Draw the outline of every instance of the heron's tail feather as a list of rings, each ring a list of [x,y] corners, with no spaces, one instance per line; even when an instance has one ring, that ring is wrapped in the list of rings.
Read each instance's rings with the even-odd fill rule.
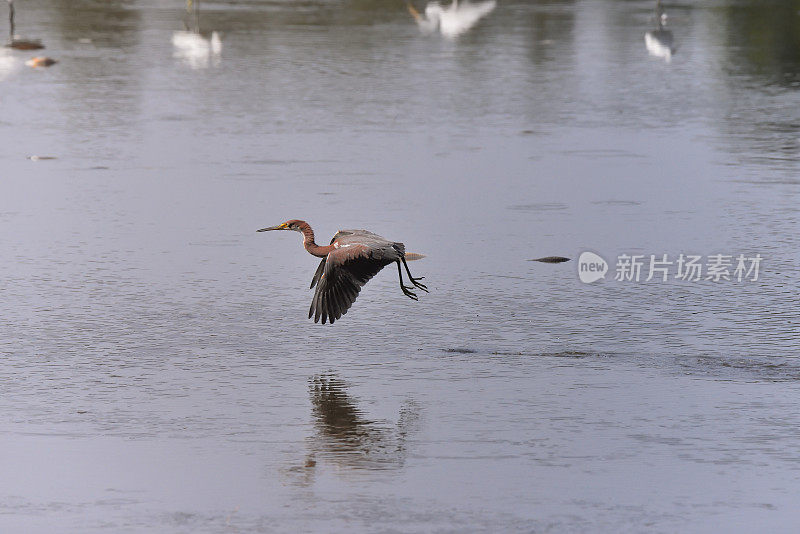
[[[406,261],[412,261],[421,259],[427,256],[417,253],[405,253],[405,257]]]
[[[555,256],[548,256],[546,257],[539,258],[528,260],[530,261],[534,261],[546,263],[559,263],[563,262],[570,261],[570,258]]]

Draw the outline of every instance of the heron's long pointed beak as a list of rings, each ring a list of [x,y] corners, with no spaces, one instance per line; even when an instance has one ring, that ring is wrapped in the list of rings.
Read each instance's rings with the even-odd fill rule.
[[[283,230],[287,229],[287,227],[285,223],[284,224],[278,225],[257,230],[257,232],[261,232],[275,230]]]

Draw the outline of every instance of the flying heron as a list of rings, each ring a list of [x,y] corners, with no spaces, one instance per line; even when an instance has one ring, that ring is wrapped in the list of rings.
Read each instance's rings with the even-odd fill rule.
[[[290,220],[276,226],[259,229],[258,232],[277,230],[291,230],[303,233],[303,246],[311,254],[322,259],[311,281],[311,288],[316,288],[309,311],[309,319],[313,316],[316,323],[321,317],[323,325],[328,321],[332,324],[348,311],[364,285],[383,268],[392,263],[397,263],[401,289],[406,296],[414,300],[418,300],[414,287],[429,292],[427,286],[418,281],[425,277],[413,278],[405,260],[420,259],[423,255],[410,253],[406,254],[404,244],[388,240],[381,236],[365,230],[339,230],[334,236],[328,246],[316,245],[313,229],[307,222],[300,220]],[[401,267],[401,262],[413,286],[404,285]]]

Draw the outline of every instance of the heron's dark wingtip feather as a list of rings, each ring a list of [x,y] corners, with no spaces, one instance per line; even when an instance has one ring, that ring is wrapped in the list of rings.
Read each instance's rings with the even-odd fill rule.
[[[341,288],[337,288],[335,302],[335,314],[337,320],[342,316],[342,310],[346,308],[346,300],[343,292]]]
[[[337,291],[332,295],[331,304],[331,316],[338,319],[341,315],[341,309],[342,303],[341,292]]]
[[[308,318],[311,319],[314,315],[317,309],[317,300],[318,296],[316,292],[312,298],[312,302],[310,306],[309,311]],[[315,318],[315,322],[317,322],[318,318],[318,312],[317,314],[317,318]]]
[[[323,273],[326,261],[326,258],[323,258],[320,262],[317,268],[313,277],[310,285],[310,289],[313,289],[314,287],[319,281]]]
[[[570,258],[555,256],[550,256],[546,257],[539,258],[528,260],[533,261],[545,263],[560,263],[570,261]]]

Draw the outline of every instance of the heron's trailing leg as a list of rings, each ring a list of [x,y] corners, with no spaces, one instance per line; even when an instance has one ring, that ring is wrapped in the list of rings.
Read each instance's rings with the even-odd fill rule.
[[[405,286],[403,283],[402,273],[400,265],[400,261],[397,261],[398,271],[399,276],[400,280],[400,286],[404,294],[410,298],[414,300],[418,300],[417,295],[412,291],[413,287]],[[413,284],[413,278],[412,281]]]
[[[414,278],[411,274],[406,261],[404,257],[401,257],[402,262],[408,276],[414,286],[426,292],[428,292],[427,286],[417,281],[424,279],[423,277]],[[398,266],[399,268],[399,263]]]

